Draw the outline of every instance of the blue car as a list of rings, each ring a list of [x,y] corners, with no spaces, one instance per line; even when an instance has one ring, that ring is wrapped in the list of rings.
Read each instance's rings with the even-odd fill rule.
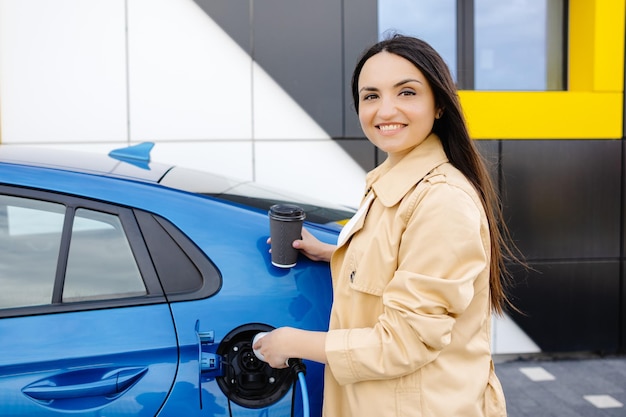
[[[323,366],[306,360],[305,384],[290,369],[276,370],[256,358],[250,344],[256,334],[282,325],[314,330],[327,330],[332,294],[328,264],[311,262],[301,255],[295,267],[283,270],[272,265],[266,241],[269,235],[268,207],[278,203],[296,203],[306,211],[305,226],[322,241],[336,242],[341,222],[353,214],[353,210],[305,201],[248,183],[174,166],[149,162],[150,142],[100,155],[0,146],[0,416],[279,416],[302,415],[321,415]]]

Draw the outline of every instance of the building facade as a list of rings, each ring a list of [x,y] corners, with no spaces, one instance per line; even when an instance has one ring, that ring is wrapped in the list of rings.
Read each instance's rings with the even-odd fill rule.
[[[350,75],[360,52],[381,37],[382,0],[0,0],[0,143],[4,146],[54,147],[102,152],[145,141],[156,142],[153,159],[264,183],[312,197],[356,207],[362,194],[365,173],[385,159],[363,136],[351,103]],[[624,54],[625,0],[564,0],[557,3],[562,13],[561,42],[546,49],[563,58],[563,83],[558,87],[535,91],[477,90],[473,76],[475,42],[471,42],[478,0],[448,0],[456,9],[456,29],[449,34],[457,40],[455,71],[471,134],[490,166],[501,193],[505,215],[514,238],[532,269],[514,269],[513,301],[525,314],[512,313],[494,324],[495,353],[586,351],[616,352],[626,349],[626,293],[625,266],[626,162],[624,144]]]

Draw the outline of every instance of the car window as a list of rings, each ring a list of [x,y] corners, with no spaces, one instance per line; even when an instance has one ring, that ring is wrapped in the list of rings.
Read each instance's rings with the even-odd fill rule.
[[[64,204],[17,196],[0,195],[0,309],[47,305],[60,301],[67,303],[91,300],[106,300],[147,295],[146,288],[119,215],[83,208],[69,208]],[[64,228],[65,221],[71,221],[72,226],[69,232],[67,259],[63,256]],[[55,287],[60,294],[55,301]],[[60,286],[58,278],[64,276],[64,280]]]
[[[161,217],[135,209],[134,214],[146,243],[148,251],[160,278],[161,284],[169,301],[185,301],[204,298],[213,295],[221,288],[222,282],[221,273],[208,257],[183,233],[171,223]]]
[[[116,298],[145,295],[146,291],[139,269],[136,263],[129,243],[119,218],[115,215],[79,208],[74,215],[62,300],[66,302]]]
[[[61,204],[10,196],[0,196],[0,289],[0,308],[5,308],[51,304],[63,227],[65,207]]]

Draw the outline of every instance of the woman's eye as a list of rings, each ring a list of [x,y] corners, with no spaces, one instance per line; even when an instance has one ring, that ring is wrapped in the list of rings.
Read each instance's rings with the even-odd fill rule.
[[[364,101],[371,100],[377,98],[377,95],[375,94],[368,94],[364,96],[363,96],[362,100]]]
[[[400,93],[401,96],[411,96],[415,95],[415,92],[411,90],[402,90]]]

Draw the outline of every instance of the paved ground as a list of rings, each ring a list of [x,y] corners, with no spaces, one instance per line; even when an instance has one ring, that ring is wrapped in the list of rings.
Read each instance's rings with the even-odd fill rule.
[[[496,372],[502,384],[507,402],[508,417],[626,417],[626,356],[603,357],[588,355],[570,355],[566,357],[531,356],[527,357],[495,356]]]

